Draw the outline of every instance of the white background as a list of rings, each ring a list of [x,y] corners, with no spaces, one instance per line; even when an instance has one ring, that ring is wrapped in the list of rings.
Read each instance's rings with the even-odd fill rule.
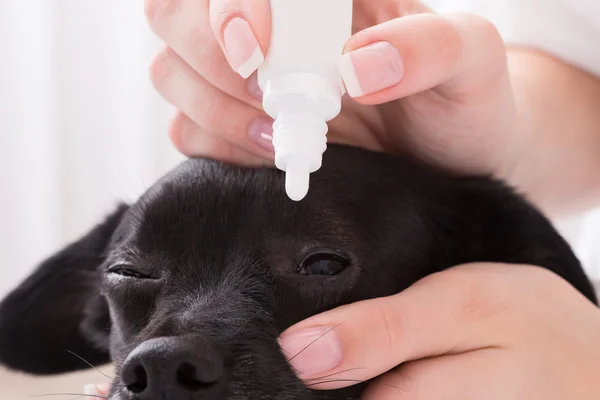
[[[0,294],[18,282],[38,260],[88,229],[119,200],[132,200],[148,185],[173,165],[179,157],[168,141],[167,128],[172,110],[158,96],[150,83],[148,70],[154,53],[160,44],[146,27],[142,0],[1,0],[0,5],[0,182],[3,186],[0,201],[0,252],[3,261],[0,265]]]
[[[149,82],[148,69],[153,55],[160,45],[148,29],[144,18],[142,0],[0,0],[0,182],[2,189],[0,199],[0,297],[27,275],[38,261],[87,230],[119,200],[133,200],[151,183],[180,159],[167,140],[167,127],[172,111],[157,95]],[[82,378],[54,381],[10,377],[0,373],[0,397],[8,400],[23,398],[28,395],[60,391],[78,391],[82,380],[99,381],[99,375],[93,372]],[[600,217],[596,213],[583,220],[574,220],[564,227],[589,271],[600,278],[600,259],[595,246],[600,228]]]

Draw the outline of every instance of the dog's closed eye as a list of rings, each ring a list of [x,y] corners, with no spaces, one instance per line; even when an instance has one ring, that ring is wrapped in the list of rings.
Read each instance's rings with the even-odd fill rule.
[[[339,274],[349,265],[349,261],[337,254],[324,252],[311,254],[302,262],[298,264],[296,272],[302,275],[321,275],[330,276]]]
[[[123,277],[139,279],[157,279],[149,275],[140,272],[129,265],[123,264],[117,264],[108,268],[106,272],[109,274],[113,274],[118,275]]]

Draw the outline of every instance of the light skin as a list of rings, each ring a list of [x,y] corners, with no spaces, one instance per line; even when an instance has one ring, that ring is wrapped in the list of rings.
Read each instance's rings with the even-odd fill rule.
[[[492,24],[474,15],[437,15],[416,0],[355,0],[354,35],[346,45],[343,66],[351,62],[354,68],[341,70],[347,83],[351,69],[361,86],[348,88],[341,115],[330,123],[329,140],[394,153],[408,150],[425,161],[461,173],[491,173],[515,186],[552,217],[586,209],[600,201],[600,114],[600,80],[543,53],[524,48],[506,48]],[[400,398],[413,400],[458,399],[593,399],[600,393],[600,311],[556,275],[533,266],[478,264],[457,267],[428,277],[398,295],[349,305],[315,316],[288,329],[279,339],[285,352],[303,347],[303,330],[322,326],[336,328],[292,361],[303,380],[330,374],[342,380],[315,387],[333,388],[380,376],[365,393],[365,398],[383,400]],[[151,78],[158,92],[181,111],[174,118],[169,134],[175,146],[185,155],[201,155],[246,165],[272,164],[273,148],[263,136],[270,133],[270,120],[262,111],[255,73],[246,78],[257,66],[256,45],[266,55],[270,34],[269,0],[146,0],[146,12],[151,28],[166,44],[166,50],[158,54],[151,68]]]

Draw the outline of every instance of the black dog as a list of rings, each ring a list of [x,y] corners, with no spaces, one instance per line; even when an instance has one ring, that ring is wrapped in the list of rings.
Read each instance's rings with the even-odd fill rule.
[[[561,275],[591,301],[596,302],[594,291],[573,252],[544,216],[504,185],[485,177],[457,177],[429,169],[410,160],[332,144],[325,154],[323,168],[313,175],[309,195],[299,204],[286,198],[283,173],[270,169],[247,169],[202,159],[189,159],[157,183],[133,206],[121,206],[91,232],[47,260],[0,305],[0,362],[14,369],[39,374],[59,373],[86,367],[70,351],[97,365],[113,360],[118,368],[109,399],[199,399],[256,400],[345,399],[359,396],[364,384],[326,393],[309,390],[298,380],[278,346],[277,337],[285,328],[316,313],[355,301],[396,294],[427,275],[463,263],[479,261],[536,264]]]

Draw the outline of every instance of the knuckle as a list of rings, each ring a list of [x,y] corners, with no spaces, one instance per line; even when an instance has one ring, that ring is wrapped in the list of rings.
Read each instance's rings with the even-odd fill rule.
[[[403,334],[405,325],[400,319],[399,316],[392,307],[389,307],[389,302],[382,302],[372,309],[369,314],[372,319],[368,325],[376,328],[381,334],[380,336],[382,341],[383,342],[377,343],[378,348],[383,349],[386,353],[395,352],[398,350],[400,341],[406,341],[405,335]]]
[[[464,13],[452,16],[455,22],[455,26],[459,26],[463,33],[463,37],[468,37],[469,42],[476,45],[471,47],[471,51],[477,51],[479,56],[487,59],[488,64],[504,65],[505,51],[505,44],[500,33],[495,25],[487,19],[481,16],[473,14]]]
[[[220,95],[214,96],[207,102],[207,96],[197,94],[190,96],[190,110],[197,110],[197,114],[194,114],[196,123],[205,130],[213,132],[213,131],[220,132],[223,130],[219,128],[225,124],[223,118],[224,110],[231,109],[231,104],[228,104],[226,97]]]
[[[402,16],[432,12],[431,9],[423,2],[419,0],[401,0],[400,3],[400,9],[403,10]]]
[[[435,16],[432,16],[432,23],[435,24],[432,30],[432,43],[436,43],[437,56],[443,65],[455,65],[461,58],[463,51],[463,42],[459,31],[453,22],[447,18],[439,18]]]
[[[489,20],[481,16],[474,14],[463,14],[462,17],[466,26],[470,26],[477,35],[482,35],[487,38],[495,39],[495,42],[502,43],[502,39],[498,30],[496,26]]]
[[[213,5],[214,1],[210,3],[210,14],[211,22],[214,27],[224,27],[229,20],[234,16],[239,15],[244,15],[245,11],[243,5],[245,4],[242,2],[232,1],[226,2],[220,1]]]
[[[152,62],[150,66],[150,78],[155,88],[159,90],[168,80],[169,76],[171,75],[174,64],[174,56],[173,52],[170,48],[166,47],[156,55]]]
[[[486,54],[491,56],[490,62],[500,65],[504,65],[506,56],[505,43],[495,24],[483,17],[476,15],[467,14],[465,17],[467,21],[466,22],[471,28],[473,34],[480,39],[478,39],[480,43],[484,43],[487,48]]]
[[[235,78],[239,78],[228,66],[225,54],[214,37],[210,37],[210,39],[205,41],[201,48],[198,48],[196,54],[198,54],[198,64],[200,67],[198,68],[203,76],[212,77],[220,76],[224,74],[224,70]],[[243,79],[240,76],[239,79]]]
[[[182,135],[185,131],[188,123],[187,118],[183,113],[177,112],[169,122],[168,131],[168,135],[171,141],[177,150],[181,151],[183,148],[183,135]]]
[[[220,132],[219,126],[223,124],[223,112],[226,108],[222,101],[217,100],[213,102],[208,106],[205,105],[202,113],[202,126],[209,131],[213,131]],[[223,136],[227,134],[227,132],[223,132]]]
[[[154,29],[158,26],[163,22],[169,20],[170,18],[180,6],[181,0],[145,0],[144,5],[144,12],[148,22],[151,28]]]
[[[469,322],[476,321],[487,320],[493,312],[490,302],[486,300],[487,293],[479,288],[477,285],[465,285],[463,288],[463,297],[459,307],[459,320]]]
[[[468,322],[479,322],[491,320],[506,308],[506,292],[500,288],[504,286],[498,280],[494,281],[493,276],[481,276],[480,271],[470,271],[466,269],[460,269],[455,271],[455,278],[454,282],[448,282],[456,291],[459,297],[458,310],[458,320]]]
[[[174,147],[181,153],[187,156],[191,156],[192,150],[190,147],[190,143],[196,138],[193,137],[200,133],[200,129],[182,112],[177,112],[175,116],[171,120],[168,127],[168,136]]]

